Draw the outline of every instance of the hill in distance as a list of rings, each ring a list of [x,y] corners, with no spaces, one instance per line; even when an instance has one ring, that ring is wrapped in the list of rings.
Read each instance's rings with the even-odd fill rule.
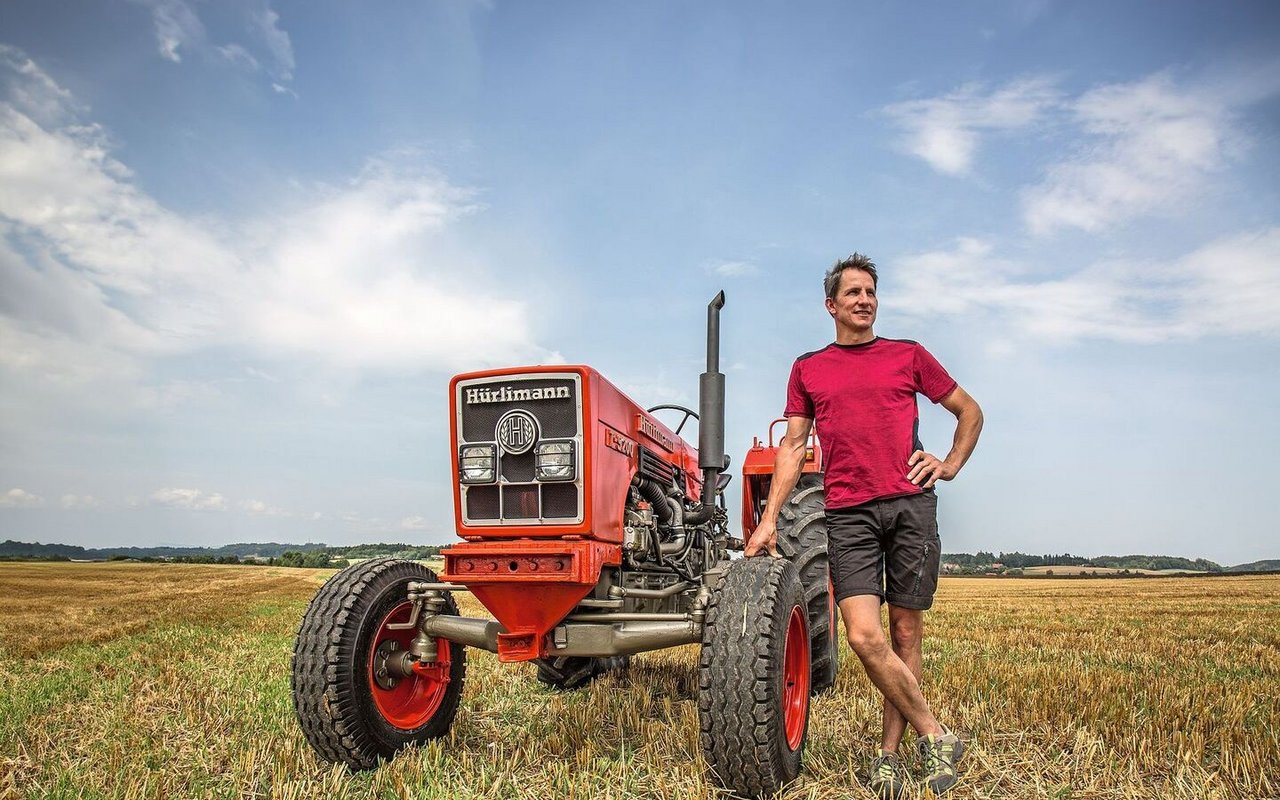
[[[0,559],[71,560],[108,560],[113,558],[160,559],[231,559],[261,561],[280,558],[287,553],[328,555],[331,559],[362,559],[383,556],[416,559],[436,557],[443,546],[396,543],[374,543],[332,548],[323,543],[237,543],[214,547],[176,547],[172,546],[89,548],[74,545],[30,543],[8,540],[0,543]],[[1062,554],[992,553],[980,550],[977,554],[959,553],[943,553],[944,571],[953,574],[985,573],[1046,567],[1094,567],[1107,570],[1141,570],[1147,572],[1181,571],[1203,573],[1280,571],[1280,559],[1266,559],[1227,568],[1211,560],[1152,555],[1100,556],[1091,558]]]

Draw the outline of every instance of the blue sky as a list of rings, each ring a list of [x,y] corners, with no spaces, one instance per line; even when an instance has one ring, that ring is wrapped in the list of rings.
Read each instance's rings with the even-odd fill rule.
[[[450,374],[472,368],[558,361],[593,364],[641,403],[695,402],[706,301],[725,288],[723,361],[729,378],[728,440],[736,461],[780,410],[791,360],[833,337],[820,292],[823,269],[856,249],[881,265],[880,335],[920,339],[983,405],[988,424],[970,466],[940,493],[944,546],[949,551],[1168,553],[1235,563],[1280,555],[1269,456],[1280,449],[1280,47],[1280,8],[1272,3],[385,3],[374,6],[253,1],[6,2],[0,10],[0,538],[101,545],[251,541],[451,541],[446,385]],[[950,415],[922,407],[923,441],[940,455],[950,446]]]

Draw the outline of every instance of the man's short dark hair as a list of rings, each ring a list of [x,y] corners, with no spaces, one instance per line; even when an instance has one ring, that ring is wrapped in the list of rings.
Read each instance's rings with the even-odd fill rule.
[[[835,263],[822,281],[822,288],[826,289],[827,295],[832,300],[836,300],[836,292],[840,291],[840,276],[845,274],[845,270],[850,269],[862,270],[872,277],[872,286],[879,288],[879,277],[876,273],[876,263],[858,251],[852,255]]]
[[[837,261],[827,273],[824,280],[824,288],[827,298],[834,300],[838,291],[842,274],[845,270],[854,269],[863,271],[870,275],[873,281],[873,286],[878,287],[878,277],[875,265],[868,256],[856,252],[842,260]]]

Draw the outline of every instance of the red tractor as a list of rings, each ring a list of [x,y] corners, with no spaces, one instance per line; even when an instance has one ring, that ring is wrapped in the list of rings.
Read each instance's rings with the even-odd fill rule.
[[[679,406],[640,407],[593,369],[583,366],[538,366],[459,374],[450,383],[455,522],[461,542],[443,551],[445,569],[439,576],[416,562],[384,558],[361,562],[332,576],[312,601],[299,628],[292,665],[293,696],[299,723],[321,758],[365,770],[407,746],[447,733],[464,686],[467,646],[491,651],[503,662],[535,661],[538,681],[559,689],[574,689],[611,670],[625,669],[632,653],[700,643],[698,695],[701,750],[717,783],[748,798],[769,795],[797,776],[806,737],[810,694],[833,685],[839,651],[828,574],[820,475],[806,474],[778,522],[781,558],[731,559],[744,541],[730,534],[724,497],[729,459],[724,454],[724,376],[718,370],[720,292],[708,307],[707,370],[701,377],[700,414]],[[768,448],[756,441],[744,465],[743,522],[747,534],[755,527],[768,489],[773,461],[772,426]],[[495,619],[462,618],[452,597],[453,592],[471,592]],[[690,417],[700,420],[697,450],[679,436]],[[684,414],[674,431],[652,414],[664,409]],[[818,473],[822,455],[814,440],[806,473]]]

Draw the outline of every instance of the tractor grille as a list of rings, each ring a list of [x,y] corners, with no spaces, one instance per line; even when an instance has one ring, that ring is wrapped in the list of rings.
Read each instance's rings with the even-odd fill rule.
[[[472,486],[466,488],[466,516],[473,519],[497,519],[500,514],[498,487],[494,486]]]
[[[576,485],[566,483],[546,484],[541,487],[542,493],[542,512],[544,517],[551,519],[573,518],[578,515],[578,494]]]
[[[456,398],[458,445],[494,444],[497,455],[496,483],[484,485],[462,485],[464,524],[487,525],[552,523],[561,525],[581,521],[583,504],[583,445],[581,379],[576,373],[543,373],[533,377],[507,376],[458,382]],[[535,471],[535,452],[538,443],[549,440],[574,442],[576,465],[574,481],[538,482]],[[499,423],[512,411],[521,411],[533,418],[535,440],[532,447],[522,453],[507,452],[499,440]]]

